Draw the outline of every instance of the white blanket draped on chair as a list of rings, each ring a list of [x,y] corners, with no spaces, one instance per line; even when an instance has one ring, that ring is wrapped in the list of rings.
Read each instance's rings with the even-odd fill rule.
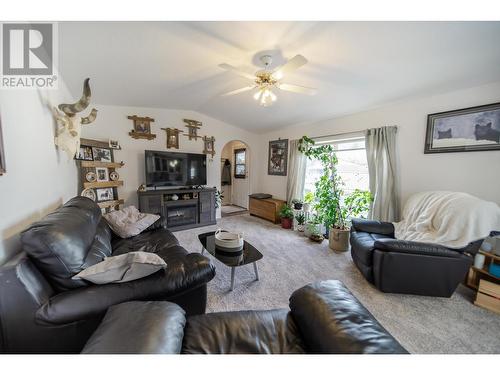
[[[418,193],[409,198],[403,212],[403,220],[394,224],[395,228],[395,237],[400,240],[406,240],[439,244],[451,248],[462,248],[474,241],[488,237],[492,231],[500,231],[500,206],[493,202],[485,201],[465,193],[440,191]]]

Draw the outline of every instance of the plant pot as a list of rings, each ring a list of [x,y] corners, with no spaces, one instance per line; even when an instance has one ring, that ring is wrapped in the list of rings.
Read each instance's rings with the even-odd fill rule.
[[[303,203],[294,203],[294,209],[298,210],[302,210],[303,206]]]
[[[302,224],[298,224],[297,227],[297,231],[302,232],[304,232],[304,225]]]
[[[291,229],[292,227],[292,220],[294,219],[288,218],[281,218],[281,225],[283,229]]]
[[[319,231],[319,225],[321,224],[308,223],[305,225],[304,234],[306,237],[310,237],[312,233]]]
[[[331,228],[329,234],[329,247],[333,250],[337,252],[343,252],[348,251],[349,247],[349,242],[350,230],[346,229],[341,229]]]
[[[324,239],[324,237],[323,236],[319,234],[320,235],[316,234],[314,234],[310,236],[309,239],[313,241],[318,243],[322,243]]]

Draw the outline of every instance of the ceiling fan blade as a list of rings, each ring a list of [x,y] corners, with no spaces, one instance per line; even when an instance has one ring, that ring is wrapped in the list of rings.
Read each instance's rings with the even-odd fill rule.
[[[222,96],[229,96],[238,94],[244,92],[252,90],[256,86],[249,86],[245,87],[231,91],[221,95]]]
[[[308,61],[305,57],[299,54],[300,55],[297,55],[291,59],[286,63],[280,67],[276,68],[272,75],[273,75],[274,78],[278,79],[278,80],[282,78],[287,74],[299,68],[307,63]]]
[[[224,64],[219,64],[219,67],[228,71],[231,71],[240,76],[251,80],[254,81],[255,81],[256,77],[253,75],[249,73],[243,71],[231,65],[223,63]]]
[[[309,88],[307,87],[290,84],[287,84],[283,83],[278,86],[282,90],[287,91],[309,95],[315,95],[317,92],[317,90],[313,88]]]

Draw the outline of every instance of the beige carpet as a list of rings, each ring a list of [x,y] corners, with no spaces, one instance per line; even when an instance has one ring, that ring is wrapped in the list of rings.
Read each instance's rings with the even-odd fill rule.
[[[381,293],[365,280],[354,265],[349,253],[337,254],[328,249],[327,240],[320,244],[313,243],[296,232],[281,229],[278,225],[247,215],[221,218],[218,226],[231,230],[243,231],[246,239],[264,253],[264,258],[258,262],[260,277],[260,281],[255,281],[252,264],[236,269],[235,290],[229,293],[230,270],[209,255],[216,267],[218,273],[208,286],[208,311],[283,308],[288,306],[288,298],[293,291],[308,283],[318,280],[335,279],[341,280],[391,334],[395,336],[407,350],[413,353],[500,353],[500,316],[491,312],[475,306],[471,303],[472,293],[468,288],[461,286],[450,299]],[[216,229],[212,226],[175,233],[183,246],[190,251],[199,252],[201,246],[197,238],[197,234]]]

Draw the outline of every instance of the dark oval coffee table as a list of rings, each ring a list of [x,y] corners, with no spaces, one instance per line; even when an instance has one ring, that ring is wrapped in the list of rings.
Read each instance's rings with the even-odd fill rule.
[[[263,258],[262,253],[245,240],[244,242],[243,249],[238,252],[230,252],[224,251],[224,248],[215,246],[215,232],[209,232],[198,235],[198,237],[202,245],[201,254],[203,254],[205,250],[225,265],[231,268],[231,282],[230,291],[234,289],[235,268],[252,263],[253,264],[256,280],[259,280],[259,277],[257,265],[257,261]]]

